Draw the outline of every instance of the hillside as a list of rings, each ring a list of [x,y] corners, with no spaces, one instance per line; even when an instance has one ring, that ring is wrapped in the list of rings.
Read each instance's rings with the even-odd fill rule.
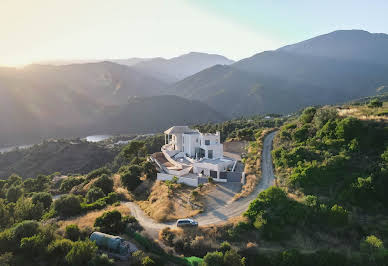
[[[173,83],[192,75],[205,69],[213,66],[218,64],[227,65],[231,64],[235,62],[221,55],[193,52],[169,59],[160,58],[156,58],[141,62],[133,66],[137,70],[169,83]]]
[[[108,163],[112,162],[118,152],[107,148],[98,144],[81,141],[70,141],[61,140],[45,142],[27,149],[13,151],[8,153],[0,154],[0,177],[4,178],[14,174],[20,175],[23,178],[35,177],[40,174],[47,175],[57,172],[64,174],[84,174],[90,171],[103,166]]]
[[[130,99],[128,103],[115,108],[111,108],[104,112],[104,117],[96,123],[92,132],[99,133],[101,129],[109,129],[111,134],[128,133],[138,133],[161,132],[173,125],[188,125],[211,122],[218,122],[227,119],[223,115],[215,111],[205,104],[194,100],[189,100],[176,96],[167,95],[167,96],[140,97]]]
[[[218,111],[232,116],[256,113],[281,112],[285,113],[295,111],[304,106],[314,104],[328,104],[340,102],[375,94],[377,89],[388,84],[388,65],[380,63],[386,52],[386,44],[387,35],[382,34],[377,35],[355,32],[357,36],[357,42],[352,38],[354,31],[339,31],[307,41],[309,45],[301,43],[279,49],[275,51],[263,52],[237,62],[228,66],[217,66],[205,70],[170,86],[169,92],[192,99],[199,99],[213,107]],[[348,56],[336,56],[342,52],[342,46],[346,46],[349,51]],[[227,105],[217,105],[217,101],[223,103],[226,99]],[[327,51],[321,51],[320,46],[328,47]],[[330,40],[331,45],[326,46],[327,40]],[[362,39],[367,45],[360,45]],[[307,46],[305,53],[303,48]]]

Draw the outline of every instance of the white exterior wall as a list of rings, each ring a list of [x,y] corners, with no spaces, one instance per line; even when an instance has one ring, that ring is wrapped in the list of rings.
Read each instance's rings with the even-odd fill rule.
[[[220,133],[218,132],[215,134],[201,134],[200,140],[201,138],[200,145],[201,143],[200,147],[205,150],[205,157],[208,158],[208,151],[211,150],[213,151],[213,159],[222,158],[223,156],[223,146],[220,141]],[[210,145],[205,145],[206,141],[207,140],[211,141],[210,142]]]
[[[183,144],[184,149],[184,153],[189,155],[189,157],[195,157],[195,148],[199,146],[199,134],[183,134],[184,141]]]

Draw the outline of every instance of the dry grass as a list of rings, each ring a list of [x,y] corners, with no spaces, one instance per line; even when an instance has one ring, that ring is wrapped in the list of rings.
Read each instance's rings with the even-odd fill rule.
[[[246,175],[246,182],[242,187],[241,192],[234,196],[234,201],[241,198],[246,197],[251,193],[252,193],[259,182],[261,178],[261,162],[263,142],[264,138],[270,133],[278,129],[275,128],[271,128],[269,129],[265,129],[262,133],[258,139],[249,146],[248,151],[247,158],[245,162],[245,167],[244,171]]]
[[[388,102],[384,102],[383,106],[378,108],[370,108],[364,105],[365,106],[349,106],[348,108],[344,108],[338,109],[338,114],[341,116],[348,116],[357,118],[361,120],[371,120],[383,122],[388,122],[388,115],[377,115],[379,114],[388,113]]]
[[[158,181],[153,185],[150,195],[147,200],[138,202],[139,206],[144,210],[147,215],[160,222],[162,221],[175,220],[180,218],[184,218],[193,216],[201,212],[203,207],[200,201],[192,198],[191,193],[194,189],[180,184],[173,184],[170,189],[164,182]]]
[[[64,230],[65,227],[70,224],[76,224],[81,229],[89,228],[93,228],[94,223],[96,218],[100,216],[105,212],[108,211],[117,210],[122,213],[121,214],[126,216],[130,215],[130,211],[128,207],[124,205],[119,205],[121,206],[109,206],[106,208],[101,210],[91,211],[87,213],[84,215],[73,218],[66,220],[61,221],[59,222],[60,228],[59,230]]]
[[[114,183],[113,188],[114,192],[115,192],[120,195],[120,196],[123,200],[132,201],[134,200],[134,198],[132,194],[125,188],[122,186],[121,181],[121,176],[118,174],[114,174],[112,177]]]

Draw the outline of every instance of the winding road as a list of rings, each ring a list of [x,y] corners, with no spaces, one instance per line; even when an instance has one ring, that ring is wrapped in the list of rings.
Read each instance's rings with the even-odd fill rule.
[[[217,224],[225,222],[229,219],[240,215],[245,211],[246,211],[251,201],[255,199],[260,192],[273,185],[274,180],[274,176],[271,153],[273,140],[276,132],[272,132],[265,137],[264,139],[262,155],[262,176],[255,190],[248,196],[235,201],[230,202],[218,208],[204,212],[193,217],[198,222],[200,226],[207,225]],[[168,226],[171,227],[175,227],[175,222],[159,223],[155,221],[144,213],[136,203],[132,202],[125,203],[130,209],[131,213],[139,222],[150,236],[157,237],[158,231]]]

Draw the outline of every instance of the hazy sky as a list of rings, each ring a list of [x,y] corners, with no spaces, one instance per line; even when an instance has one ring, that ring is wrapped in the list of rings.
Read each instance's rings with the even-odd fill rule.
[[[58,59],[95,59],[163,56],[168,58],[192,51],[222,54],[233,59],[240,59],[265,50],[275,49],[286,44],[292,43],[339,29],[362,29],[374,32],[387,32],[388,24],[387,16],[388,10],[388,1],[382,0],[239,0],[0,0],[0,65],[21,65],[43,60]]]

